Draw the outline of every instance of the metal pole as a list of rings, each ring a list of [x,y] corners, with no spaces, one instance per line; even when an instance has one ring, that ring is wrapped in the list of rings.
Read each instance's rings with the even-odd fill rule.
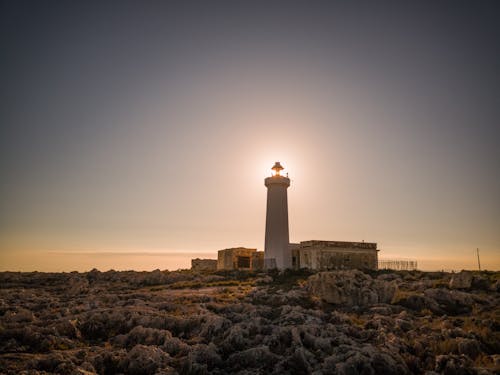
[[[480,259],[479,254],[479,249],[477,248],[476,250],[477,254],[477,258],[479,271],[481,271]]]

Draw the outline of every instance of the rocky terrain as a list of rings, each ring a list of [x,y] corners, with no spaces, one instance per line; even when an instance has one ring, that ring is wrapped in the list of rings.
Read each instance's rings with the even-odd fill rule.
[[[0,273],[0,372],[7,374],[178,374],[268,374],[489,374],[500,373],[500,273],[486,272],[436,273],[380,271],[376,272],[340,271],[311,274],[304,271],[265,274],[225,273],[202,274],[189,271],[167,272],[101,272],[94,270],[87,273]]]

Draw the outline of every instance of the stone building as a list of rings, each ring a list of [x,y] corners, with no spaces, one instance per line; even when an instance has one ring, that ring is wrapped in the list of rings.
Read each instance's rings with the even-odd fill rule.
[[[197,271],[213,271],[217,270],[217,260],[215,259],[203,259],[197,258],[191,260],[191,269]]]
[[[296,269],[305,268],[316,270],[351,269],[371,269],[376,270],[378,266],[378,252],[376,243],[360,242],[330,241],[325,241],[311,240],[309,241],[303,241],[298,244],[290,244],[290,250],[292,257],[292,268]]]
[[[217,270],[245,270],[249,271],[261,269],[263,268],[264,258],[264,253],[250,248],[239,247],[237,248],[231,248],[220,250],[218,251]]]

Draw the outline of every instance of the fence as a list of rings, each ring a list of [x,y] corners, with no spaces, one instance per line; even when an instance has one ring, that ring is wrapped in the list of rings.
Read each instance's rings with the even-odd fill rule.
[[[417,270],[417,261],[415,260],[378,260],[378,269],[404,270]]]

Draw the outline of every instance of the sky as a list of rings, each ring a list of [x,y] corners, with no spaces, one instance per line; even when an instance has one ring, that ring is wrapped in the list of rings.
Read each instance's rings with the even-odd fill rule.
[[[202,2],[112,1],[0,1],[0,270],[45,271],[132,269],[142,270],[188,268],[192,257],[215,257],[218,249],[241,246],[263,249],[266,195],[264,180],[276,160],[281,162],[292,181],[288,192],[291,242],[315,239],[377,242],[381,259],[415,259],[423,270],[477,269],[476,247],[480,251],[482,269],[500,270],[500,7],[496,1],[419,1],[415,2],[303,1]]]

